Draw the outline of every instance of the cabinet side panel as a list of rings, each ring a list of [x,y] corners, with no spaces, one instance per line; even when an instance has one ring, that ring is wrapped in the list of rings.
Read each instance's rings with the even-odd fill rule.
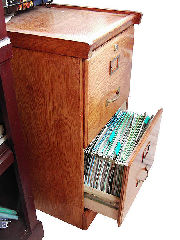
[[[28,165],[30,169],[36,207],[45,212],[79,227],[82,227],[83,203],[83,173],[84,169],[83,156],[83,116],[82,111],[83,107],[82,90],[82,64],[81,59],[21,49],[13,48],[13,54],[12,67],[14,75],[15,87],[20,117],[23,126],[23,130],[28,148],[29,160]]]

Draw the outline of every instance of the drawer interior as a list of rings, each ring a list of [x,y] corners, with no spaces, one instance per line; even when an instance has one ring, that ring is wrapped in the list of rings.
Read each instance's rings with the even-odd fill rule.
[[[148,176],[148,172],[153,162],[155,150],[160,124],[162,109],[158,111],[155,116],[148,116],[145,114],[137,114],[132,112],[124,111],[119,109],[116,113],[84,151],[84,203],[85,207],[117,220],[119,225],[120,224],[128,210],[141,186],[144,181]]]

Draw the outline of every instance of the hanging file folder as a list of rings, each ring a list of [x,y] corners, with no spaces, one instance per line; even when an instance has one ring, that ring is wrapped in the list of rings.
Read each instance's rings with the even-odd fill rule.
[[[111,194],[119,197],[121,185],[124,166],[127,166],[129,157],[140,140],[152,119],[154,116],[148,116],[146,113],[142,114],[138,114],[133,112],[123,111],[119,109],[116,113],[105,126],[93,141],[89,145],[84,151],[85,155],[84,182],[86,185]]]

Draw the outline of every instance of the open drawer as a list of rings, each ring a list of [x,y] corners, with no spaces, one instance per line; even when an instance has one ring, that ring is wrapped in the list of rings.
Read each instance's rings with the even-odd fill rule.
[[[164,110],[160,109],[149,124],[146,130],[131,154],[128,160],[128,164],[123,166],[123,171],[121,171],[121,184],[120,193],[119,197],[115,196],[91,187],[84,185],[84,207],[114,219],[118,221],[118,226],[121,224],[129,209],[144,180],[147,178],[149,169],[150,169],[153,163],[154,157],[157,141],[159,131],[162,112]]]

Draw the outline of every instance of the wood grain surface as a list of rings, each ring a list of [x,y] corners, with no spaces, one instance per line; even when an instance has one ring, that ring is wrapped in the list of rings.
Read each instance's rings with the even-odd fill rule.
[[[56,53],[63,55],[85,58],[88,58],[91,54],[93,50],[132,25],[140,22],[137,20],[142,14],[128,11],[123,11],[122,13],[119,11],[115,13],[111,11],[89,11],[85,8],[81,9],[75,8],[60,8],[54,4],[55,7],[50,8],[38,7],[32,11],[13,17],[9,23],[7,24],[8,34],[12,41],[14,47],[21,47],[21,48],[47,52],[52,53],[56,50]]]
[[[4,11],[2,5],[2,1],[0,1],[0,40],[6,37],[7,35],[5,21],[3,15],[4,17]]]
[[[21,33],[48,37],[87,43],[91,45],[99,38],[125,23],[133,16],[136,14],[132,14],[120,13],[118,14],[106,12],[99,12],[82,10],[66,8],[60,8],[50,7],[52,8],[37,7],[34,11],[30,11],[26,13],[17,16],[13,18],[8,24],[8,30],[12,32],[17,31]],[[28,21],[30,17],[31,21]]]
[[[83,230],[87,230],[90,225],[94,219],[96,217],[97,213],[89,209],[85,209],[83,216],[83,224],[82,228]]]
[[[87,198],[87,196],[84,200],[85,205],[87,208],[97,212],[103,215],[113,219],[116,220],[118,219],[118,208],[113,208],[109,206],[108,206],[102,202],[94,200],[90,198]]]
[[[52,7],[61,8],[66,8],[79,10],[83,10],[97,12],[103,12],[119,14],[131,15],[134,14],[135,16],[133,24],[139,24],[141,22],[142,14],[143,13],[127,10],[121,10],[106,8],[105,9],[101,8],[97,8],[85,6],[70,5],[66,4],[62,4],[60,5],[52,3],[51,5]]]
[[[28,154],[27,156],[26,146],[24,143],[22,132],[21,124],[19,120],[18,111],[16,102],[16,98],[14,90],[13,79],[9,60],[0,65],[0,75],[1,81],[0,88],[1,98],[4,98],[4,100],[1,104],[3,111],[3,117],[5,120],[6,131],[11,149],[13,151],[17,172],[17,181],[19,185],[20,196],[24,218],[25,223],[27,228],[32,232],[35,227],[37,223],[37,219],[34,204],[34,200],[32,195],[31,186],[31,181],[29,177],[29,169],[27,166]],[[43,238],[43,234],[42,223],[41,228],[40,230]]]
[[[132,57],[134,38],[134,27],[132,26],[125,31],[102,46],[92,53],[92,57],[85,61],[85,105],[84,103],[85,111],[85,147],[89,144],[118,109],[127,99],[129,95],[130,85],[131,68],[132,62]],[[115,72],[110,75],[110,62],[117,57],[119,55],[119,68]],[[120,88],[119,97],[116,101],[110,103],[106,107],[106,101],[111,100],[117,97],[116,91]],[[114,49],[115,45],[118,45],[118,49],[116,52]]]
[[[116,220],[118,219],[118,208],[120,200],[119,198],[110,194],[106,193],[94,188],[84,185],[84,193],[85,191],[84,199],[84,203],[85,207],[99,213],[109,217]]]
[[[8,34],[12,40],[14,57],[12,63],[13,72],[15,77],[15,87],[20,115],[28,148],[29,160],[28,164],[31,174],[36,207],[45,212],[86,230],[96,215],[96,211],[84,210],[84,187],[83,183],[84,167],[84,161],[83,148],[91,141],[117,110],[128,99],[132,52],[134,40],[134,24],[140,23],[141,13],[128,11],[105,10],[76,7],[54,5],[49,9],[38,7],[21,15],[15,16],[8,24]],[[117,71],[110,75],[110,64],[120,54],[120,65]],[[118,207],[112,213],[102,205],[98,205],[101,211],[104,207],[104,212],[117,220],[119,212]],[[112,100],[117,94],[120,86],[120,98],[106,106],[107,99]],[[119,46],[115,52],[115,45]]]
[[[66,5],[68,4],[62,5],[52,4],[53,7],[60,8],[65,8],[78,10],[82,10],[96,12],[107,13],[116,14],[120,14],[120,15],[124,14],[128,17],[124,23],[125,24],[123,24],[117,28],[116,28],[109,32],[101,38],[97,39],[96,40],[93,44],[90,49],[92,51],[101,45],[129,27],[130,26],[136,24],[140,24],[143,14],[139,12],[132,11],[126,10],[108,9],[95,8],[82,6],[78,6]],[[90,53],[91,55],[91,52]]]
[[[96,39],[112,30],[116,27],[125,22],[124,18],[128,16],[125,14],[118,14],[88,11],[84,10],[80,10],[64,8],[52,8],[37,7],[37,8],[24,14],[20,14],[15,17],[9,22],[8,26],[8,30],[12,32],[17,30],[21,33],[48,37],[87,43],[91,45]],[[30,17],[31,21],[28,21]]]
[[[124,187],[125,191],[121,194],[121,203],[119,207],[118,225],[120,225],[124,219],[127,213],[135,198],[141,187],[143,182],[146,178],[148,176],[146,171],[145,168],[149,171],[153,163],[158,137],[159,130],[160,128],[160,123],[163,109],[160,109],[157,113],[146,131],[141,139],[139,143],[131,155],[129,161],[129,166],[128,166],[125,174],[125,178]],[[142,163],[142,159],[143,153],[146,147],[149,142],[150,142],[150,148],[145,160]],[[139,183],[136,181],[140,180],[140,182]]]
[[[107,193],[99,190],[95,188],[90,187],[86,185],[84,185],[84,192],[90,194],[90,195],[94,195],[101,199],[105,202],[114,203],[114,205],[118,205],[119,203],[119,198],[110,194]]]
[[[42,36],[40,37],[35,35],[29,34],[25,34],[17,32],[8,32],[8,35],[10,38],[13,46],[19,48],[42,52],[52,53],[74,57],[83,58],[88,58],[88,57],[90,50],[90,46],[86,43],[76,42],[64,40],[63,39],[51,38]]]
[[[14,57],[12,63],[15,81],[14,82],[20,116],[22,123],[25,137],[28,148],[29,158],[28,164],[31,174],[36,207],[41,210],[49,214],[82,228],[82,217],[84,212],[83,191],[84,158],[83,153],[83,121],[82,80],[82,61],[77,58],[71,58],[69,57],[14,48],[13,53]]]

